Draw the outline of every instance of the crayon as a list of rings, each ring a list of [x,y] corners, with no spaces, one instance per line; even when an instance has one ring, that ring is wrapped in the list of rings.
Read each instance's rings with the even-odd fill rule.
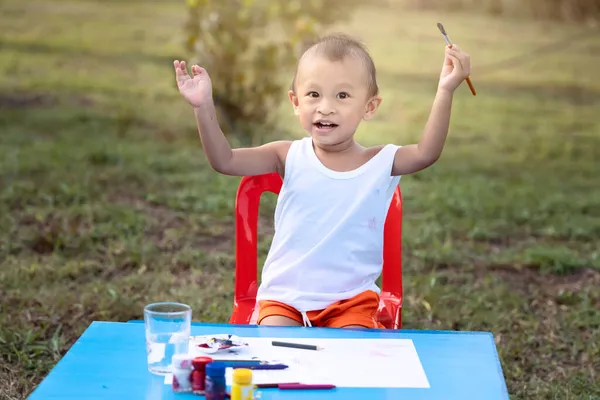
[[[334,385],[320,384],[279,384],[278,387],[279,390],[328,390],[336,388],[336,386]]]
[[[275,346],[293,348],[299,349],[314,350],[321,350],[324,348],[315,345],[311,345],[294,343],[285,342],[277,341],[273,341],[271,345]]]
[[[290,385],[299,384],[299,382],[292,382],[288,383],[269,383],[255,384],[254,386],[257,388],[267,389],[268,388],[279,388],[279,385]]]
[[[276,370],[287,369],[289,365],[281,364],[242,364],[244,363],[236,364],[235,363],[230,365],[228,363],[227,367],[230,367],[235,369],[238,368],[244,368],[254,370]]]

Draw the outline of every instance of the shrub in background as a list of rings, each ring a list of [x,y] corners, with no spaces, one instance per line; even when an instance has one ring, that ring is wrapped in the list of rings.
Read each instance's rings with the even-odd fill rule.
[[[188,0],[188,16],[185,28],[187,50],[192,56],[189,61],[203,66],[211,74],[215,101],[223,130],[229,134],[233,133],[244,140],[256,145],[262,133],[274,129],[276,112],[290,84],[291,76],[285,81],[280,71],[293,68],[302,49],[327,27],[349,18],[360,2],[356,0]]]

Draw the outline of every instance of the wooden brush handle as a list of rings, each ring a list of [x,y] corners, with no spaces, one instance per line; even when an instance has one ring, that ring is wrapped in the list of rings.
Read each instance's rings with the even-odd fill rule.
[[[470,79],[470,77],[468,77],[467,76],[466,81],[471,91],[474,96],[476,95],[476,92]]]
[[[469,76],[468,78],[467,76],[466,81],[467,83],[473,96],[476,96],[476,92],[472,83]],[[453,44],[450,43],[449,46],[451,49],[453,46]]]

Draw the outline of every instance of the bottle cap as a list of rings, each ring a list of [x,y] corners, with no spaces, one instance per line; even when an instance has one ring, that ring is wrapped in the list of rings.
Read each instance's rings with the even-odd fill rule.
[[[234,383],[242,385],[248,385],[252,383],[252,372],[250,369],[244,368],[236,368],[233,372],[233,379]]]
[[[212,362],[214,360],[210,357],[206,357],[200,356],[202,357],[195,357],[192,361],[193,368],[197,370],[204,370],[204,369],[207,364]]]
[[[187,354],[177,354],[172,356],[172,367],[176,369],[190,369],[192,366],[192,357],[191,357]]]
[[[206,375],[208,376],[212,376],[217,377],[226,375],[225,374],[225,367],[224,363],[213,362],[206,365]]]

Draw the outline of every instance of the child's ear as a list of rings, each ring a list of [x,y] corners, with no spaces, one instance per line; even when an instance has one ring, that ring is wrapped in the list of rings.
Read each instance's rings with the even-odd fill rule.
[[[370,120],[374,115],[377,109],[380,105],[382,101],[382,98],[378,96],[373,96],[367,103],[364,116],[363,115],[363,119],[368,120]]]
[[[295,115],[299,115],[299,105],[298,98],[295,94],[293,90],[290,90],[288,93],[289,98],[292,103],[294,110]]]

